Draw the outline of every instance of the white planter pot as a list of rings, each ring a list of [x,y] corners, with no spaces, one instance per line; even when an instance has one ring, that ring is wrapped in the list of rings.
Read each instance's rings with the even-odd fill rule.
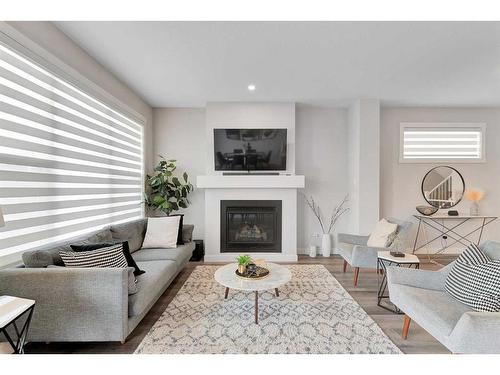
[[[329,234],[323,234],[322,237],[322,255],[325,257],[329,257],[331,252],[331,235]]]
[[[309,256],[313,258],[316,257],[317,253],[317,246],[315,245],[310,245],[309,250]]]

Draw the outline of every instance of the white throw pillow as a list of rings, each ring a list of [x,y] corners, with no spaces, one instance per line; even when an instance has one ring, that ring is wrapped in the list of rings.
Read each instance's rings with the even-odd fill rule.
[[[381,219],[377,224],[370,236],[367,242],[367,246],[374,247],[384,247],[388,246],[391,239],[391,235],[396,232],[397,228],[397,224],[391,223],[384,219]]]
[[[169,216],[171,217],[148,218],[147,229],[143,243],[142,248],[177,248],[177,241],[180,218],[180,216]]]

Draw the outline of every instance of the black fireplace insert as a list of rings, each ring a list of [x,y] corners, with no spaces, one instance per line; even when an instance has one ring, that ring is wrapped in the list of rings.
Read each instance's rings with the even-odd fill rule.
[[[246,252],[281,252],[282,235],[281,230],[281,224],[282,200],[221,200],[221,253],[233,252],[235,253]]]

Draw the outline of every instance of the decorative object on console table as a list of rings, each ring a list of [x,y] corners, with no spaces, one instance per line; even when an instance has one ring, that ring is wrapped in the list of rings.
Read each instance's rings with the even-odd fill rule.
[[[144,198],[146,206],[153,210],[157,210],[169,215],[174,211],[177,211],[181,208],[187,208],[190,203],[188,196],[193,190],[193,186],[188,180],[188,175],[185,171],[182,175],[182,180],[174,175],[176,168],[176,160],[166,160],[160,155],[161,160],[154,168],[155,174],[146,176],[147,190],[144,194]]]
[[[470,215],[473,216],[480,216],[479,202],[484,198],[485,192],[479,189],[473,188],[470,189],[468,189],[465,193],[465,199],[471,202],[470,211]]]
[[[434,214],[438,211],[438,208],[430,206],[426,206],[420,205],[421,206],[417,206],[416,209],[419,213],[426,216],[430,216]]]
[[[190,259],[190,261],[201,261],[205,255],[204,244],[203,240],[194,240],[195,244],[195,248]]]
[[[312,196],[308,197],[302,193],[303,196],[306,203],[312,211],[314,215],[317,219],[320,225],[322,232],[322,255],[325,257],[329,257],[331,252],[331,233],[336,223],[342,215],[346,213],[350,209],[345,206],[348,201],[348,194],[343,199],[333,210],[329,220],[328,226],[326,226],[323,220],[320,208]]]
[[[424,198],[431,206],[441,209],[448,209],[457,205],[461,200],[464,194],[465,188],[465,182],[461,174],[456,169],[449,166],[438,166],[428,171],[422,180],[421,187],[421,191]]]

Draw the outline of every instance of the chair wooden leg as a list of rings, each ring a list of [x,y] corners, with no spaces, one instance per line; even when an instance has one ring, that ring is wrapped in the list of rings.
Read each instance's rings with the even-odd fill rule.
[[[347,268],[348,263],[346,262],[348,261],[344,260],[343,267],[343,273],[345,273]]]
[[[359,267],[355,267],[354,270],[354,286],[356,287],[358,284],[359,271]]]
[[[410,325],[411,319],[409,316],[405,315],[404,314],[404,319],[402,333],[402,338],[406,340],[407,338],[408,333]]]

